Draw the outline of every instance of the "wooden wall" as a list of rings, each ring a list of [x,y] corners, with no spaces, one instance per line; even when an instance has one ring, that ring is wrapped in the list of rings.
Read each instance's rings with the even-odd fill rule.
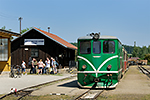
[[[27,33],[23,35],[19,38],[13,41],[12,40],[11,46],[12,44],[11,52],[12,60],[11,60],[12,65],[17,65],[15,64],[21,65],[22,62],[20,61],[25,60],[26,64],[28,64],[29,58],[30,56],[31,58],[31,48],[38,48],[39,56],[34,58],[36,58],[39,62],[40,57],[41,58],[45,61],[47,56],[50,56],[54,58],[57,57],[59,62],[60,62],[62,66],[68,66],[69,64],[69,60],[74,60],[75,58],[75,50],[70,49],[66,48],[59,44],[47,37],[37,31],[33,29],[31,30]],[[31,46],[25,46],[24,43],[24,39],[44,39],[45,41],[45,45]],[[62,54],[65,56],[62,58],[60,58],[59,55]],[[25,50],[25,48],[28,48],[28,50]],[[69,53],[70,51],[70,55]],[[27,67],[29,67],[28,65]]]

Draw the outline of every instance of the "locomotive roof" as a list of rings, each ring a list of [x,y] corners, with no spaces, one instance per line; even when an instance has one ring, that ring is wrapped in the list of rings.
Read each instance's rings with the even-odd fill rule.
[[[99,39],[118,39],[119,40],[117,37],[113,36],[100,36]],[[93,39],[93,37],[91,36],[82,36],[84,37],[79,37],[78,40],[89,39]]]

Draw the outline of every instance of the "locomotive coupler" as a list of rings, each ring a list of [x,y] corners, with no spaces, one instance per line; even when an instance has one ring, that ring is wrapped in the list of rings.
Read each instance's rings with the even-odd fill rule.
[[[108,80],[106,86],[107,89],[107,86],[111,86],[113,84],[112,79],[112,74],[107,74]],[[108,84],[110,81],[111,78],[111,84],[108,85]]]
[[[96,81],[96,83],[100,81],[100,79],[99,78],[95,78],[94,81],[95,83]]]

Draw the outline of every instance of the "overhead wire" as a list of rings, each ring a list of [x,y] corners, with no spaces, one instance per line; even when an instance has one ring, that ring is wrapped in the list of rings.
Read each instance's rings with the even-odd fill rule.
[[[7,13],[0,12],[0,18],[8,20],[13,20],[14,21],[15,20],[16,21],[18,17],[13,15],[5,14]]]

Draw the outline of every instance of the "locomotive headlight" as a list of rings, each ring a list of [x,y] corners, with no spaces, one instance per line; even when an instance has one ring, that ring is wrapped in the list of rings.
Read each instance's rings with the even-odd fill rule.
[[[111,65],[108,65],[107,68],[108,71],[110,71],[112,67]]]
[[[86,69],[86,65],[84,65],[83,64],[82,69]]]
[[[93,37],[95,39],[99,39],[100,33],[95,33]]]

